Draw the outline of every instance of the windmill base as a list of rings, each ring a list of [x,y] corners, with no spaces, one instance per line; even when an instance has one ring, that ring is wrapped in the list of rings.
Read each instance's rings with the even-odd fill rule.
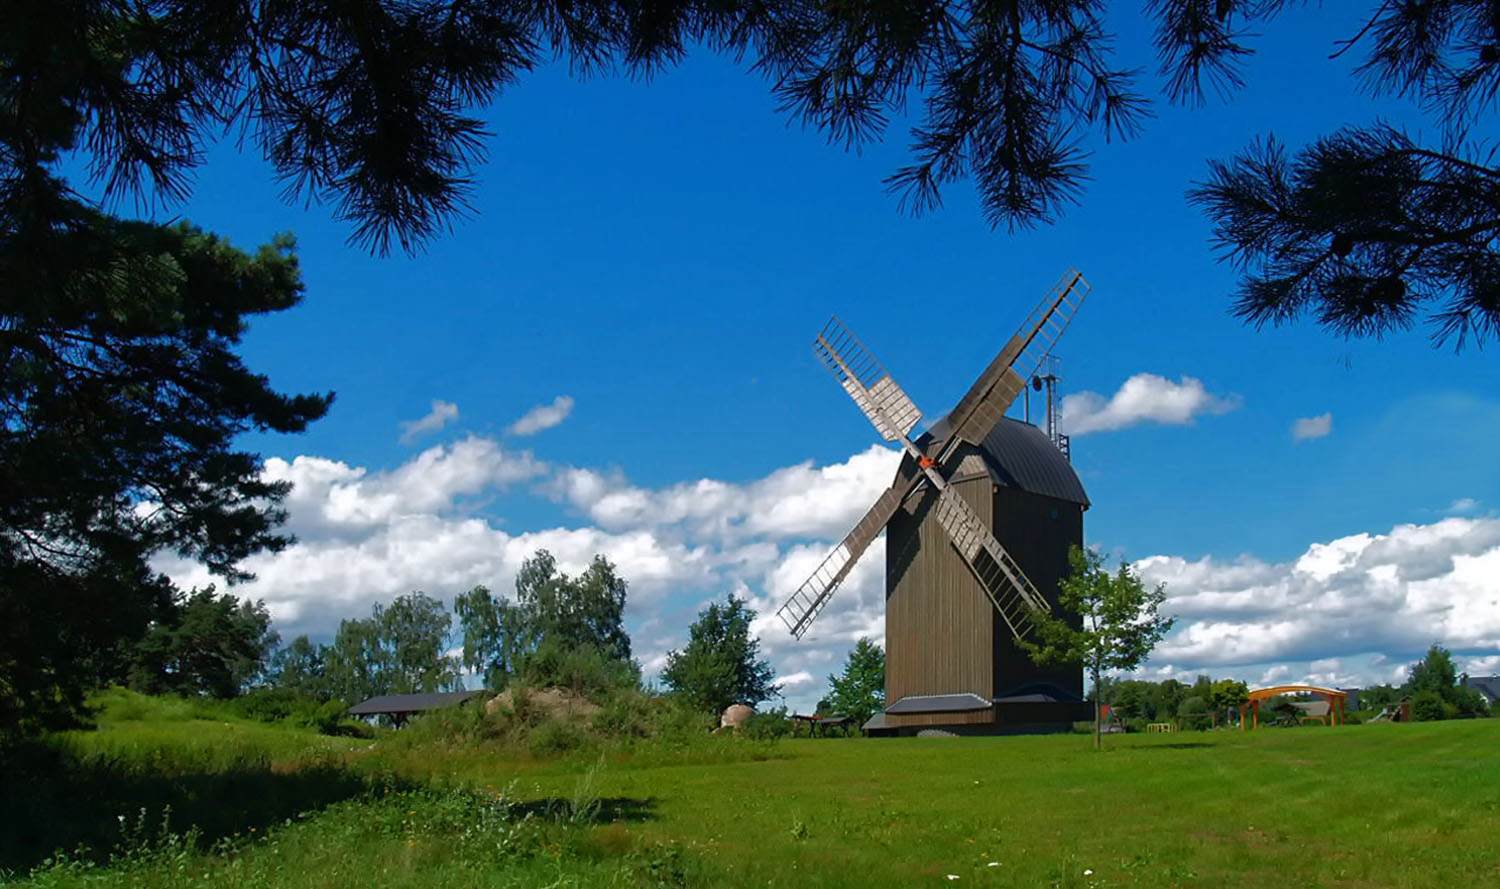
[[[1091,705],[1085,701],[1019,700],[995,699],[986,707],[953,711],[938,711],[915,713],[878,713],[863,727],[870,736],[901,737],[923,734],[940,734],[960,736],[1010,735],[1070,732],[1074,724],[1092,719]]]

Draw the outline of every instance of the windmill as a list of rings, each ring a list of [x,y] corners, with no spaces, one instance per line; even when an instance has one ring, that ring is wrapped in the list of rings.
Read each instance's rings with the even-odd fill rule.
[[[922,414],[888,372],[836,317],[816,337],[813,350],[886,441],[899,442],[906,454],[894,480],[846,536],[777,611],[793,636],[801,640],[870,544],[887,529],[887,709],[878,728],[1031,726],[1087,718],[1081,703],[1081,669],[1043,670],[1032,665],[1013,641],[1028,634],[1033,614],[1053,609],[1056,581],[1066,572],[1067,545],[1082,542],[1081,513],[1089,504],[1065,454],[1039,429],[1005,417],[1006,410],[1045,366],[1051,350],[1090,290],[1078,271],[1070,270],[1051,289],[951,411],[915,440],[911,434]],[[996,532],[1003,525],[1014,546],[1003,545]]]

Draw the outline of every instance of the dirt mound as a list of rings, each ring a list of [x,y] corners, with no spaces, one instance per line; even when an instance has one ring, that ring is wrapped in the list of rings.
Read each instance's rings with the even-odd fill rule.
[[[545,714],[550,717],[584,719],[590,718],[599,711],[600,707],[573,691],[558,686],[524,691],[524,706]],[[501,708],[515,709],[515,693],[508,688],[486,703],[486,712],[492,714]]]

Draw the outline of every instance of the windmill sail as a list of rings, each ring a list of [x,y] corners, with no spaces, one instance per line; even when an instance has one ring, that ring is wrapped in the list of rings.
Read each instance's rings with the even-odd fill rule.
[[[843,540],[776,612],[793,636],[800,639],[862,554],[881,532],[915,481],[903,478],[884,492]]]
[[[943,485],[935,509],[936,519],[947,533],[955,547],[972,569],[984,590],[1014,635],[1019,638],[1028,632],[1032,613],[1049,611],[1049,606],[1018,565],[985,526],[981,518],[950,486]]]
[[[903,440],[920,419],[921,413],[913,402],[873,356],[837,317],[832,317],[815,341],[814,349],[830,372],[856,403],[886,441]]]
[[[1089,292],[1089,285],[1076,270],[1070,269],[1053,287],[1033,311],[1019,331],[1005,346],[971,387],[951,413],[951,437],[977,444],[997,424],[1050,352]]]

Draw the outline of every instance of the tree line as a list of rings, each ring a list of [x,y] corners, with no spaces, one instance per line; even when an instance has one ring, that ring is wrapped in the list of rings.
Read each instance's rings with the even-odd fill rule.
[[[469,674],[489,689],[562,687],[599,700],[621,689],[642,690],[642,672],[623,622],[629,584],[606,558],[597,555],[576,577],[561,571],[552,553],[541,549],[523,563],[516,577],[514,597],[498,596],[482,584],[455,596],[451,612],[443,601],[419,590],[373,606],[368,617],[343,619],[329,642],[319,643],[302,634],[282,645],[263,602],[241,601],[212,587],[180,597],[169,619],[154,624],[100,679],[122,682],[141,692],[228,697],[274,693],[308,702],[352,704],[375,696],[462,690]],[[662,675],[664,690],[699,710],[716,714],[732,703],[760,704],[779,693],[772,670],[750,629],[755,611],[731,596],[703,607],[689,628],[686,645],[669,653]]]
[[[1130,727],[1140,729],[1147,723],[1174,722],[1191,728],[1204,728],[1237,719],[1239,709],[1249,697],[1245,682],[1200,675],[1190,684],[1172,678],[1157,682],[1136,679],[1103,677],[1090,696],[1098,702],[1111,707],[1116,717]],[[1399,685],[1375,684],[1357,690],[1358,707],[1350,707],[1350,719],[1373,716],[1404,700],[1410,704],[1413,718],[1420,721],[1490,716],[1490,712],[1483,695],[1466,685],[1467,677],[1457,672],[1450,651],[1434,643],[1423,658],[1409,666],[1406,680]],[[1289,721],[1290,702],[1314,699],[1312,694],[1292,694],[1263,701],[1260,706],[1260,722],[1270,724]]]

